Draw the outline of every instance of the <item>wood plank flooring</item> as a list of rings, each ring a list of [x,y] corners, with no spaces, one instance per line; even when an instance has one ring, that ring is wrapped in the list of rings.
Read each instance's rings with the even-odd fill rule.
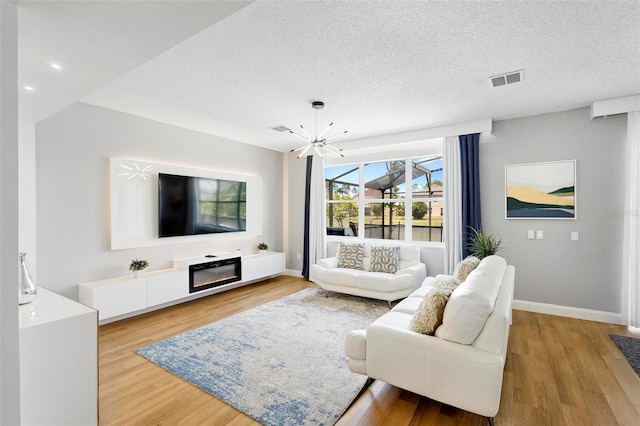
[[[500,411],[495,418],[496,425],[640,425],[640,380],[610,339],[609,333],[633,336],[625,327],[514,310],[505,370]],[[259,425],[254,420],[134,353],[136,349],[279,298],[313,285],[299,278],[283,276],[102,326],[99,331],[99,425]],[[486,425],[486,419],[394,387],[376,380],[371,386],[364,390],[340,420],[337,425]]]

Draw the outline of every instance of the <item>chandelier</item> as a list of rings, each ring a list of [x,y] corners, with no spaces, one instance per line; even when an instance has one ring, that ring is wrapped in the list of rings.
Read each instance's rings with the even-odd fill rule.
[[[309,136],[302,125],[300,125],[303,135],[296,133],[292,130],[289,130],[290,133],[306,141],[307,143],[299,148],[293,149],[289,152],[299,152],[298,159],[307,153],[312,147],[318,155],[323,159],[322,150],[326,153],[333,153],[343,157],[345,156],[341,153],[342,149],[334,147],[328,144],[334,143],[335,139],[347,133],[349,131],[345,131],[329,137],[323,138],[327,131],[332,127],[334,123],[330,123],[328,127],[318,135],[318,111],[324,108],[324,103],[320,101],[316,101],[312,102],[312,108],[316,110],[316,127],[315,138],[313,139]]]

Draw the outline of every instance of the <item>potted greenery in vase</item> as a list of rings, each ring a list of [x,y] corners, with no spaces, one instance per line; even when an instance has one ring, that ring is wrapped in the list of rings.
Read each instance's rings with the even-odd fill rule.
[[[269,249],[268,245],[266,243],[262,242],[260,243],[259,243],[257,247],[260,253],[262,254],[266,253]]]
[[[488,256],[496,254],[500,250],[502,243],[501,237],[496,234],[485,233],[472,227],[469,227],[472,232],[471,240],[468,245],[469,254],[481,259]]]
[[[148,267],[149,265],[148,261],[146,260],[139,260],[135,259],[131,261],[129,268],[129,269],[134,272],[135,277],[140,277],[144,275],[144,269]]]

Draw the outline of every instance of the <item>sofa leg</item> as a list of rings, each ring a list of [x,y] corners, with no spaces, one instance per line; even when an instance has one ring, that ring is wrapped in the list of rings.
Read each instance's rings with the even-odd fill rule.
[[[488,425],[489,426],[495,426],[494,423],[494,418],[492,417],[487,417]]]
[[[391,302],[392,301],[387,301],[389,309],[390,311],[392,309]]]
[[[329,296],[330,292],[331,291],[326,290],[325,297],[326,298]]]

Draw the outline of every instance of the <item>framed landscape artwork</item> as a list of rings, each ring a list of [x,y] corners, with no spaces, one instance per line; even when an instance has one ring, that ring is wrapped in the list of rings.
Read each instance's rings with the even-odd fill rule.
[[[505,165],[505,202],[507,219],[576,219],[576,160],[509,165]]]

